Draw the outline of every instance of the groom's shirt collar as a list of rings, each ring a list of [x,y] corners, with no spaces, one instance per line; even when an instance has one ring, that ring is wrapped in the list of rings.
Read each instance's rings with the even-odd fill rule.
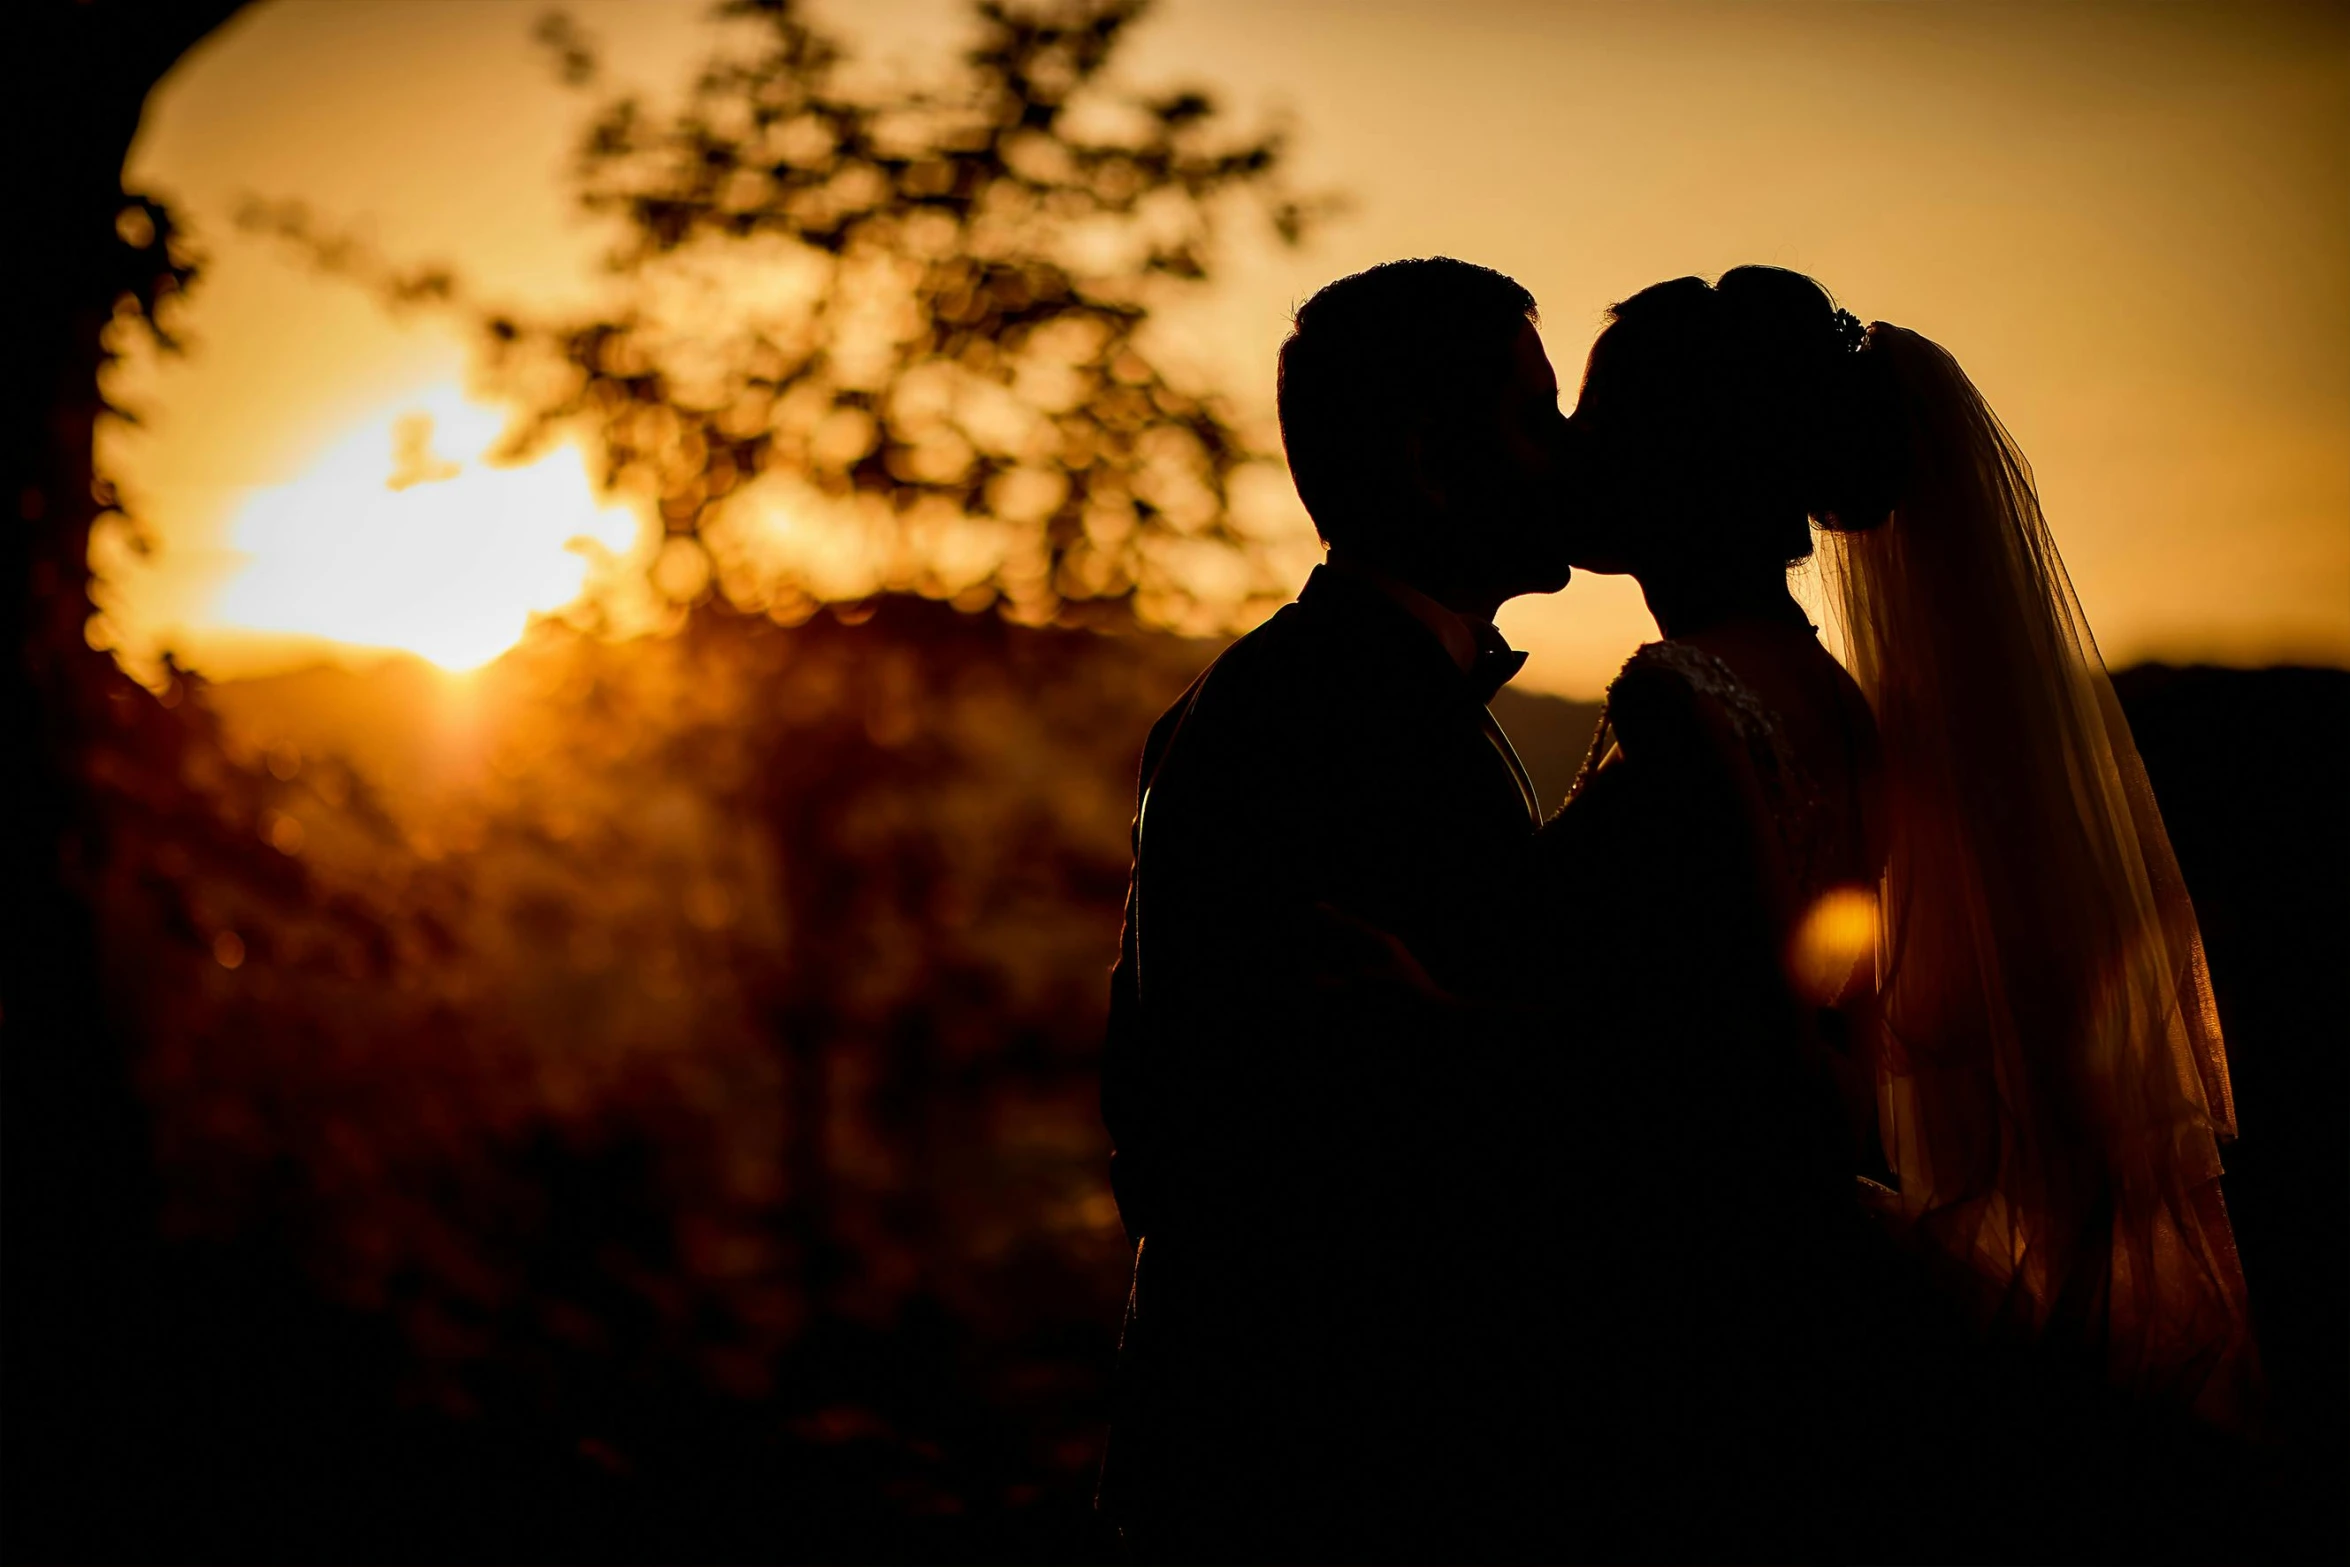
[[[1473,619],[1453,610],[1393,576],[1334,552],[1316,575],[1324,573],[1369,588],[1411,617],[1432,635],[1455,668],[1469,682],[1479,702],[1488,702],[1524,665],[1527,655],[1511,648],[1493,622]]]
[[[1472,620],[1391,577],[1337,557],[1313,572],[1300,597],[1300,602],[1346,600],[1386,607],[1379,613],[1400,612],[1398,623],[1417,622],[1436,645],[1420,644],[1431,663],[1440,650],[1453,672],[1460,693],[1468,698],[1487,739],[1514,782],[1532,828],[1539,828],[1544,818],[1535,786],[1490,708],[1490,701],[1526,661],[1526,653],[1512,650],[1492,623]]]
[[[1457,669],[1466,675],[1476,666],[1481,646],[1480,625],[1490,634],[1498,636],[1489,623],[1474,622],[1393,576],[1333,551],[1324,570],[1373,588],[1411,616],[1433,635]]]

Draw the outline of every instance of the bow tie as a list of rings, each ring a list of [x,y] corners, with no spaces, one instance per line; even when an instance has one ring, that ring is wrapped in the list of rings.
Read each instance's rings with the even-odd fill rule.
[[[1480,703],[1488,703],[1522,668],[1528,656],[1525,652],[1512,649],[1496,628],[1489,624],[1477,628],[1477,653],[1471,666],[1463,678]]]

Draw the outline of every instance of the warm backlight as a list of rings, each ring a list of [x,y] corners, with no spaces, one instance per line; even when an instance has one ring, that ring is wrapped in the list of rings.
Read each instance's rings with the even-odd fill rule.
[[[564,445],[527,464],[499,466],[486,459],[502,427],[500,414],[444,386],[364,419],[295,481],[253,493],[231,524],[230,542],[247,562],[223,588],[209,618],[215,623],[257,631],[311,635],[355,646],[411,651],[452,672],[473,669],[493,659],[520,640],[533,614],[558,610],[580,598],[595,560],[627,552],[639,538],[639,518],[625,506],[598,498],[578,448]]]

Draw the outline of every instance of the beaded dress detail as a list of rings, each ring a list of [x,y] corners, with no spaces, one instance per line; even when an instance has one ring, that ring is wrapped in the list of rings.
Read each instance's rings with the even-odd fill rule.
[[[1826,857],[1819,786],[1790,743],[1782,721],[1722,660],[1689,643],[1666,640],[1640,646],[1611,685],[1593,741],[1569,794],[1570,803],[1580,795],[1617,745],[1619,709],[1637,701],[1632,695],[1645,681],[1675,681],[1711,704],[1722,714],[1751,772],[1796,886],[1808,895],[1819,892]]]

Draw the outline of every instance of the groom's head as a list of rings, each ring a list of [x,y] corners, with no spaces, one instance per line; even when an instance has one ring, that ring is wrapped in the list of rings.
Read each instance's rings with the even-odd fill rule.
[[[1446,257],[1389,262],[1327,285],[1300,308],[1279,360],[1278,407],[1287,457],[1300,497],[1332,550],[1384,570],[1458,609],[1485,609],[1516,594],[1556,590],[1570,575],[1555,472],[1565,421],[1558,407],[1556,379],[1535,330],[1536,303],[1524,287],[1498,272]]]

